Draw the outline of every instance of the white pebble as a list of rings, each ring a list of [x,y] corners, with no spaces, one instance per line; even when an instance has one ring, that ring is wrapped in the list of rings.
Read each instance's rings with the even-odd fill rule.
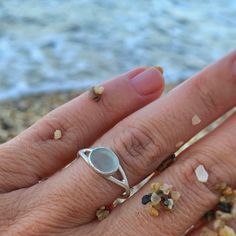
[[[201,119],[198,117],[200,116],[194,115],[192,119],[192,124],[193,126],[197,125],[201,123]]]
[[[197,178],[199,182],[206,183],[208,181],[208,177],[209,177],[208,173],[203,165],[199,165],[195,170],[195,173]]]
[[[54,139],[57,140],[61,138],[62,137],[62,133],[61,130],[56,130],[54,133]]]
[[[102,95],[104,91],[104,87],[102,86],[95,86],[94,89],[95,94]]]

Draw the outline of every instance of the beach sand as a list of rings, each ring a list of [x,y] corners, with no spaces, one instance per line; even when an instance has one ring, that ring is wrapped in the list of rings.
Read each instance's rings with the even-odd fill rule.
[[[59,92],[44,94],[40,94],[22,97],[18,99],[13,100],[9,100],[0,102],[0,111],[1,109],[0,118],[0,143],[3,143],[14,137],[21,132],[30,126],[49,112],[59,106],[67,102],[82,93],[82,91],[68,91],[64,92]]]

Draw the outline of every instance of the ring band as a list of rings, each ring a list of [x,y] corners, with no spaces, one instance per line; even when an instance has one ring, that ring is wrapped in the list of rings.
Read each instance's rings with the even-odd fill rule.
[[[98,148],[90,149],[83,149],[79,151],[77,157],[81,156],[87,163],[96,172],[105,178],[119,186],[125,189],[125,192],[123,193],[121,198],[128,198],[130,195],[130,189],[127,177],[121,165],[120,164],[119,159],[115,153],[110,149],[103,147],[96,147]],[[117,179],[112,175],[119,171],[123,179],[121,180]]]

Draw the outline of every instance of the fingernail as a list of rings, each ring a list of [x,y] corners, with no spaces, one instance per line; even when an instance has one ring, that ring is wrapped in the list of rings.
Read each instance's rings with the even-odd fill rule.
[[[149,95],[157,91],[162,87],[163,83],[163,78],[159,70],[153,67],[150,67],[143,72],[134,77],[130,80],[132,85],[137,92],[141,95]]]

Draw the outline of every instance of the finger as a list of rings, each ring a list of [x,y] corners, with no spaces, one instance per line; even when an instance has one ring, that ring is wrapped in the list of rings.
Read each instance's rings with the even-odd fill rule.
[[[145,224],[145,228],[149,235],[182,235],[208,211],[215,207],[219,200],[219,196],[215,189],[216,184],[224,182],[233,187],[236,187],[236,160],[235,156],[236,146],[236,113],[222,125],[213,132],[202,139],[182,153],[176,163],[159,176],[154,178],[151,182],[161,182],[173,185],[181,194],[181,198],[177,203],[175,209],[171,212],[161,211],[158,218],[152,218],[144,209],[144,207],[141,203],[141,198],[146,194],[150,193],[150,185],[146,186],[132,199],[126,202],[117,210],[115,214],[111,213],[111,218],[117,218],[117,224],[121,224],[129,219],[134,219],[129,222],[129,227],[138,229],[142,233],[141,225]],[[210,176],[206,184],[199,182],[194,171],[199,165],[203,165]]]
[[[97,142],[93,146],[102,146],[109,147],[116,152],[125,171],[131,186],[141,181],[144,177],[153,172],[164,158],[177,149],[176,143],[182,140],[186,141],[219,116],[236,104],[236,75],[233,74],[233,65],[236,58],[236,51],[208,68],[173,91],[166,96],[138,111],[121,122],[107,133]],[[49,193],[51,196],[51,189],[55,189],[54,193],[55,197],[65,192],[69,193],[68,196],[63,198],[64,203],[74,209],[74,216],[81,223],[88,222],[93,219],[96,211],[101,205],[108,205],[122,193],[123,189],[111,183],[102,177],[96,174],[82,159],[79,159],[65,170],[59,173],[49,180],[45,182],[44,189],[45,198]],[[197,113],[202,121],[199,125],[193,126],[190,119]],[[84,204],[78,204],[78,198]],[[71,201],[72,195],[75,200]]]
[[[149,69],[139,68],[134,70],[105,83],[103,85],[105,89],[101,99],[98,103],[88,98],[88,94],[86,93],[50,113],[37,123],[13,140],[0,147],[0,191],[7,191],[31,185],[42,178],[51,174],[69,162],[75,157],[77,150],[85,146],[88,146],[120,120],[136,110],[157,98],[162,92],[164,84],[162,76],[158,69],[153,67]],[[63,136],[58,140],[54,140],[53,135],[56,130],[61,130]]]

